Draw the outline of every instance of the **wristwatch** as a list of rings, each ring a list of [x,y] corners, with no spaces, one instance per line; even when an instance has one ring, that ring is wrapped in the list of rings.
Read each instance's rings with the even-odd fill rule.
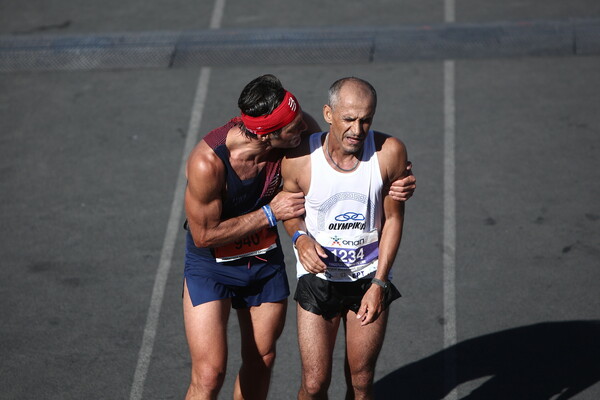
[[[387,290],[389,286],[389,281],[385,282],[379,279],[375,278],[374,277],[371,281],[372,284],[375,284],[381,287],[385,290]]]

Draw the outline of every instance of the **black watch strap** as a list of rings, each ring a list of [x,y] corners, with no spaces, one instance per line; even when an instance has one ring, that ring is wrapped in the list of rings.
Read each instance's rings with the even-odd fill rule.
[[[375,278],[374,277],[371,281],[372,284],[375,284],[383,288],[384,289],[388,289],[389,286],[389,282],[385,282],[379,279]]]

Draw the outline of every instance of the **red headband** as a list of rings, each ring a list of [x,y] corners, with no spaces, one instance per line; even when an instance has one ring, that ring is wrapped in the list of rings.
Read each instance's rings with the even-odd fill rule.
[[[281,103],[272,113],[257,117],[253,117],[243,113],[241,113],[241,118],[246,128],[251,132],[258,135],[262,135],[270,133],[282,128],[292,122],[296,117],[300,111],[300,106],[294,95],[287,90],[285,96]]]

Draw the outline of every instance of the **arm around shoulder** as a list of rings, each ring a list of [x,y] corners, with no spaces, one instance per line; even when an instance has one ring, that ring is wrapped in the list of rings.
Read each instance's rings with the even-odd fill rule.
[[[214,247],[229,243],[244,237],[258,230],[269,226],[269,221],[261,209],[236,217],[224,220],[221,219],[222,209],[222,198],[225,187],[225,168],[221,161],[203,141],[192,152],[187,164],[186,173],[188,180],[185,196],[185,209],[189,228],[196,247]]]

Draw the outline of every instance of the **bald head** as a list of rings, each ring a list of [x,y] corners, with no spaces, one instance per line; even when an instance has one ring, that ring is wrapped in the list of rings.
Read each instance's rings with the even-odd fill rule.
[[[342,78],[333,83],[329,89],[328,94],[328,104],[333,110],[338,105],[341,99],[350,99],[355,96],[363,98],[371,96],[373,109],[376,109],[377,99],[377,93],[373,86],[368,82],[362,79],[354,77],[345,77],[347,78]]]

